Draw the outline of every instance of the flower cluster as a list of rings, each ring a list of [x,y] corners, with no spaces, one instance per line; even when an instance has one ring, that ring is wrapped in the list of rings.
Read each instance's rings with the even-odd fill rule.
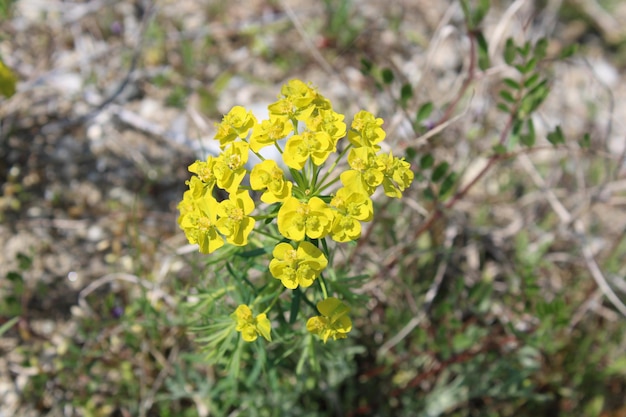
[[[225,245],[245,246],[257,220],[263,219],[266,226],[275,218],[279,241],[273,251],[268,271],[288,290],[305,289],[323,279],[323,271],[328,265],[327,238],[337,242],[355,241],[361,236],[362,222],[372,221],[374,211],[371,196],[380,187],[388,197],[399,198],[414,178],[409,163],[403,159],[381,151],[380,143],[385,139],[383,120],[364,110],[356,114],[349,128],[344,121],[344,116],[334,111],[330,102],[315,89],[299,80],[292,80],[283,86],[278,100],[268,106],[269,118],[259,122],[251,112],[240,106],[233,107],[218,125],[215,138],[220,144],[221,154],[190,164],[189,171],[194,174],[187,182],[188,188],[178,206],[180,214],[178,222],[190,243],[197,244],[201,253],[211,253]],[[339,300],[328,295],[326,286],[321,281],[322,299],[316,306],[320,315],[309,319],[305,327],[324,341],[346,337],[352,326],[348,314],[349,308]],[[244,340],[253,342],[259,333],[269,341],[270,325],[265,312],[254,318],[248,305],[240,305],[233,315]],[[283,158],[279,161],[263,158],[261,149],[274,146]],[[248,170],[247,165],[249,153],[253,153],[262,161]],[[347,170],[337,173],[340,161],[347,156]],[[218,200],[216,190],[229,197]],[[251,192],[264,204],[255,204]]]

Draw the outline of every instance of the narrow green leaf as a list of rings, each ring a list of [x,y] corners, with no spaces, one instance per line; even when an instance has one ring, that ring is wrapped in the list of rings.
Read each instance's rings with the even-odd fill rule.
[[[512,38],[508,38],[506,41],[504,50],[503,55],[503,57],[507,65],[513,65],[513,63],[517,54],[517,50],[513,40]]]
[[[406,107],[407,102],[413,97],[413,90],[411,85],[407,83],[406,83],[402,85],[400,94],[400,98],[402,105],[402,107]]]
[[[516,47],[517,53],[523,57],[524,58],[526,58],[528,56],[531,47],[530,42],[527,41],[522,47]]]
[[[447,172],[449,168],[449,164],[445,161],[440,163],[435,167],[431,176],[431,180],[434,182],[437,182],[441,180]]]
[[[0,338],[5,333],[14,325],[19,321],[19,315],[18,317],[14,317],[6,322],[1,326],[0,327]]]
[[[434,157],[430,154],[425,154],[420,160],[420,167],[423,169],[427,169],[433,166],[434,162]]]
[[[522,100],[520,107],[520,114],[525,117],[529,115],[537,109],[549,94],[549,88],[547,84],[547,80],[544,80],[527,93]]]
[[[591,138],[589,133],[585,133],[579,142],[579,146],[582,148],[588,149],[591,145]]]
[[[302,295],[301,291],[299,289],[295,289],[297,290],[292,291],[293,297],[292,296],[292,301],[290,309],[290,318],[289,322],[290,324],[294,324],[296,322],[298,313],[300,309],[300,303]]]
[[[429,186],[428,188],[424,189],[423,194],[423,199],[427,201],[434,201],[436,198],[433,191]]]
[[[261,256],[272,252],[267,252],[265,248],[256,248],[258,249],[253,249],[248,251],[242,252],[237,254],[237,256],[244,258],[251,258]]]
[[[521,71],[523,74],[527,74],[534,70],[536,67],[538,60],[534,57],[524,64]]]
[[[523,86],[526,88],[532,88],[534,84],[538,81],[540,77],[539,74],[535,73],[536,74],[532,74],[529,78],[524,81]]]
[[[387,68],[386,68],[382,70],[381,75],[382,79],[385,84],[390,84],[392,83],[394,79],[394,75],[391,69]]]
[[[464,15],[469,28],[469,29],[473,29],[474,27],[471,14],[468,0],[460,0],[460,2],[462,9]]]
[[[6,275],[6,278],[10,281],[14,283],[19,282],[23,282],[23,278],[21,274],[17,272],[13,271],[9,271]]]
[[[557,124],[554,131],[548,133],[547,138],[547,139],[552,145],[556,146],[560,144],[564,144],[565,142],[565,138],[561,129]]]
[[[364,75],[368,75],[371,73],[373,66],[372,62],[364,58],[361,58],[361,71]]]
[[[427,102],[420,107],[417,112],[415,120],[417,124],[418,124],[427,119],[431,114],[434,108],[434,106],[431,102]]]
[[[559,56],[561,59],[565,59],[569,58],[578,52],[578,44],[572,44],[567,46],[562,49]]]
[[[483,71],[487,70],[490,66],[490,61],[487,42],[484,36],[481,31],[476,34],[476,38],[478,47],[478,64],[479,68]]]
[[[510,103],[515,103],[516,101],[516,100],[510,92],[506,90],[501,90],[499,93],[500,97],[506,101]]]
[[[479,0],[473,14],[473,21],[474,27],[480,25],[482,21],[487,14],[490,8],[490,0]]]
[[[526,124],[527,128],[527,130],[526,134],[521,135],[520,138],[520,143],[525,146],[530,147],[534,146],[536,137],[535,134],[534,123],[533,125],[532,119],[528,119]]]
[[[503,79],[503,83],[513,89],[518,90],[521,88],[521,85],[516,81],[511,78],[507,78],[509,77]]]
[[[439,192],[440,197],[444,197],[452,190],[455,185],[457,181],[458,176],[456,172],[452,172],[446,176],[442,182],[441,185]]]
[[[406,148],[405,153],[405,157],[407,161],[413,161],[417,156],[417,152],[415,148],[410,146]]]
[[[548,40],[544,37],[543,37],[539,39],[535,45],[534,52],[534,57],[538,60],[540,61],[544,59],[547,53],[548,44]]]
[[[423,169],[427,169],[431,167],[432,167],[435,162],[435,159],[431,154],[427,153],[427,154],[423,156],[420,160],[420,167]]]
[[[497,155],[503,155],[507,153],[507,150],[505,146],[500,144],[498,144],[492,147],[493,152]]]
[[[508,107],[505,103],[504,103],[501,102],[496,105],[497,108],[505,113],[509,113],[510,111]]]

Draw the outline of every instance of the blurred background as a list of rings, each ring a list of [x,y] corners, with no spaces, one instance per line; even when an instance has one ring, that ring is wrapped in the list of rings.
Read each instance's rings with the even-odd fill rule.
[[[0,103],[0,416],[591,416],[626,417],[626,273],[626,27],[626,3],[618,0],[494,1],[480,28],[488,44],[489,68],[475,69],[460,1],[370,0],[123,1],[0,0],[0,58],[18,79],[17,92]],[[236,380],[208,361],[190,326],[189,295],[212,282],[206,258],[190,247],[175,222],[190,163],[211,153],[215,124],[234,105],[246,106],[262,119],[284,83],[293,77],[312,83],[349,120],[362,108],[383,117],[390,148],[411,160],[418,176],[404,200],[377,203],[377,216],[350,263],[351,272],[368,276],[358,290],[369,300],[353,314],[355,329],[348,341],[326,344],[332,373],[295,375],[287,364]],[[522,43],[547,38],[547,58],[541,68],[552,92],[534,116],[537,140],[533,148],[516,147],[422,233],[419,228],[451,195],[428,199],[447,177],[453,190],[468,184],[487,165],[507,118],[497,107],[503,79],[510,72],[501,55],[508,37]],[[558,124],[565,140],[553,147],[546,138]],[[572,45],[579,49],[572,57],[558,58]],[[472,68],[471,86],[464,85]]]

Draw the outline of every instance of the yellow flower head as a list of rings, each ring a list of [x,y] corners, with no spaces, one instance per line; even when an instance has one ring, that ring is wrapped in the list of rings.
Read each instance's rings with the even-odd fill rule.
[[[355,115],[348,136],[349,141],[356,147],[371,147],[377,150],[381,148],[375,145],[385,139],[386,133],[382,128],[383,120],[382,118],[377,118],[369,112],[363,110]]]
[[[243,304],[238,306],[234,313],[230,316],[236,321],[236,331],[241,332],[243,340],[247,342],[251,342],[257,339],[259,334],[269,341],[271,341],[271,324],[265,313],[262,313],[254,317],[250,308],[246,305]]]
[[[344,242],[352,240],[357,240],[361,234],[361,226],[360,221],[371,221],[373,214],[373,205],[371,200],[367,194],[343,187],[339,189],[330,203],[331,207],[336,208],[331,234],[332,239],[339,242]]]
[[[317,303],[317,309],[322,315],[310,318],[307,322],[306,327],[309,332],[318,336],[326,343],[331,336],[334,340],[346,338],[352,327],[352,323],[350,319],[347,315],[351,309],[335,297],[330,297]]]
[[[374,149],[366,147],[361,147],[357,148],[352,148],[348,156],[348,163],[352,169],[344,172],[339,176],[344,187],[357,191],[362,191],[368,195],[372,195],[377,187],[382,183],[384,178],[383,169],[376,157]]]
[[[220,141],[220,147],[223,149],[238,138],[245,139],[249,132],[256,124],[256,119],[251,112],[240,106],[235,106],[224,116],[222,122],[217,125],[217,132],[214,138]]]
[[[261,196],[262,201],[269,204],[282,201],[291,196],[292,186],[291,182],[285,180],[283,170],[279,168],[276,162],[272,160],[266,160],[255,166],[254,166],[250,174],[250,185],[253,190],[266,190]]]
[[[271,261],[269,267],[270,271],[275,278],[280,279],[285,288],[294,289],[299,286],[306,288],[312,285],[315,280],[326,266],[328,262],[322,251],[310,242],[303,241],[299,245],[296,251],[289,243],[280,243],[274,248],[273,253],[274,258]]]
[[[335,112],[331,109],[318,109],[317,114],[311,117],[307,120],[305,120],[308,129],[312,131],[322,131],[328,133],[333,144],[333,150],[334,152],[338,140],[344,137],[346,133],[346,125],[343,121],[344,119],[344,115]]]
[[[249,145],[245,142],[234,142],[217,157],[214,163],[213,170],[216,180],[217,185],[229,193],[234,193],[241,183],[246,174],[245,165],[248,159]]]
[[[198,244],[200,253],[211,253],[224,245],[224,238],[218,233],[217,224],[217,215],[216,215],[218,203],[214,198],[208,195],[197,199],[193,197],[193,192],[189,191],[184,194],[183,201],[178,205],[181,212],[179,219],[179,224],[191,244]]]
[[[402,159],[394,157],[391,152],[388,154],[382,154],[377,156],[377,160],[381,167],[384,177],[382,184],[386,195],[393,198],[401,198],[404,190],[410,186],[414,178],[414,173],[410,170],[410,163]]]
[[[226,238],[227,242],[237,246],[243,246],[247,244],[248,236],[253,229],[255,221],[249,215],[254,209],[254,203],[247,190],[239,190],[235,193],[230,194],[230,198],[219,203],[216,208],[219,218],[216,225],[218,229]]]
[[[292,79],[286,84],[282,86],[281,93],[284,97],[290,99],[296,108],[306,108],[315,100],[318,94],[314,89],[300,80],[296,79]]]
[[[264,147],[274,144],[279,140],[287,137],[293,130],[293,126],[287,117],[271,115],[270,116],[269,120],[264,120],[260,123],[256,124],[250,138],[250,147],[254,152],[258,152]]]
[[[334,144],[329,134],[323,131],[317,132],[312,132],[307,130],[298,135],[292,136],[287,142],[283,156],[283,160],[288,167],[301,171],[310,157],[315,165],[320,166],[329,156],[334,150]]]
[[[211,193],[216,183],[216,178],[213,171],[215,164],[216,159],[212,156],[208,156],[207,161],[197,161],[192,164],[188,167],[189,172],[195,173],[198,176],[191,179],[195,178],[201,182],[203,186],[195,188],[195,192],[202,194]]]
[[[299,80],[295,79],[290,81],[282,87],[281,92],[282,97],[276,102],[267,106],[271,115],[285,116],[289,119],[293,119],[303,121],[309,119],[316,109],[327,109],[331,108],[330,102],[313,88]]]
[[[288,239],[296,241],[302,241],[306,236],[312,239],[317,239],[325,237],[330,231],[333,220],[333,212],[324,201],[317,197],[312,197],[307,203],[301,202],[297,199],[293,197],[289,197],[284,202],[278,213],[277,221],[279,232]]]

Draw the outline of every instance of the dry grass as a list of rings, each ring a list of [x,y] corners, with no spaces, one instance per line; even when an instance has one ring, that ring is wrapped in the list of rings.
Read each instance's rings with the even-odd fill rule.
[[[0,57],[21,79],[16,96],[0,101],[0,278],[0,325],[17,315],[21,319],[0,337],[0,416],[79,415],[212,415],[245,412],[247,406],[226,404],[199,381],[217,381],[219,372],[192,355],[196,351],[179,308],[184,292],[197,286],[202,263],[176,226],[176,205],[185,189],[186,167],[210,148],[214,121],[236,103],[261,112],[283,82],[293,77],[313,82],[348,118],[362,107],[383,116],[393,152],[415,151],[419,157],[429,154],[458,174],[459,182],[449,197],[433,203],[422,196],[432,181],[417,181],[404,200],[383,205],[355,252],[346,254],[351,271],[372,276],[359,291],[368,296],[353,344],[361,348],[340,383],[340,394],[321,393],[328,414],[345,415],[418,415],[416,407],[433,415],[622,415],[626,409],[625,325],[626,260],[626,83],[624,79],[624,34],[615,23],[626,20],[626,8],[619,2],[607,2],[609,14],[592,0],[549,1],[539,10],[530,1],[495,2],[483,25],[492,65],[484,73],[475,67],[458,2],[354,2],[340,21],[343,2],[261,1],[106,1],[75,2],[20,0],[0,22]],[[506,129],[507,115],[495,110],[502,79],[511,71],[501,57],[506,38],[535,40],[542,35],[549,39],[548,57],[556,57],[567,45],[580,44],[577,56],[544,64],[552,93],[534,116],[538,144],[494,157],[492,149]],[[516,371],[532,388],[508,397],[486,385],[477,375],[506,386],[511,356],[529,366]],[[375,78],[361,73],[362,59],[393,71],[396,81],[377,89]],[[426,101],[434,104],[433,114],[416,130],[412,124],[416,112]],[[545,138],[559,123],[567,142],[555,148]],[[410,83],[414,93],[404,109],[398,103],[400,85]],[[460,378],[477,391],[464,391],[456,385]],[[589,147],[578,144],[589,133]]]

